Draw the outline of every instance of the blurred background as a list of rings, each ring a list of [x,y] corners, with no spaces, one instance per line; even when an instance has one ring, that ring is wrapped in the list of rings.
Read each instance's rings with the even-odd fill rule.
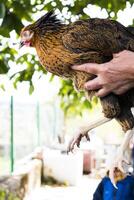
[[[35,150],[36,147],[45,147],[58,150],[65,150],[70,139],[75,133],[79,126],[94,121],[102,116],[99,100],[95,98],[90,102],[86,100],[82,93],[77,93],[74,89],[71,80],[62,80],[58,77],[52,75],[44,70],[39,62],[34,49],[26,48],[19,50],[20,30],[25,26],[35,21],[42,15],[51,10],[54,10],[58,17],[66,23],[73,22],[78,19],[84,19],[97,17],[100,18],[108,18],[116,20],[127,26],[134,26],[134,0],[54,0],[6,0],[0,0],[0,175],[6,174],[12,172],[16,163]],[[91,143],[82,141],[80,151],[84,154],[83,171],[87,174],[92,173],[92,177],[102,177],[111,157],[122,141],[123,135],[121,128],[113,119],[112,121],[104,125],[93,130],[91,134]]]

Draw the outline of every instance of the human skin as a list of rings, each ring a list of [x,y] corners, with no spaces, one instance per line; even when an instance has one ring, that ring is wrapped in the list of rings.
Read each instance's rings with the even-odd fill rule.
[[[126,50],[125,50],[121,52],[113,55],[113,59],[110,61],[106,63],[101,64],[91,63],[81,64],[83,65],[72,66],[72,69],[83,71],[96,75],[97,77],[85,83],[85,89],[88,90],[97,90],[96,95],[99,97],[103,97],[112,92],[118,95],[120,95],[124,93],[128,90],[134,87],[134,52]]]

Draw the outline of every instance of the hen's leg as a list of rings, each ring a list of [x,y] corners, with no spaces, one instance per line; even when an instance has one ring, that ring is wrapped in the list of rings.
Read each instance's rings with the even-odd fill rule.
[[[120,112],[120,105],[119,105],[117,96],[113,94],[110,94],[105,97],[100,99],[101,101],[102,106],[104,115],[105,117],[92,123],[91,125],[91,123],[87,126],[81,127],[78,129],[77,134],[70,142],[68,148],[68,152],[73,150],[75,145],[77,145],[79,147],[81,139],[85,136],[87,139],[88,141],[89,139],[88,132],[93,129],[109,121],[113,118],[118,116]],[[90,99],[91,95],[91,92],[88,92],[87,94],[87,98]]]
[[[125,136],[121,145],[118,149],[113,162],[110,168],[110,172],[109,174],[111,181],[115,187],[116,187],[114,179],[114,171],[115,167],[118,167],[123,173],[124,171],[124,170],[122,166],[122,163],[125,162],[129,164],[129,162],[125,159],[124,154],[127,149],[128,149],[129,143],[132,138],[134,133],[134,129],[130,130],[128,130],[125,134]]]
[[[112,119],[109,119],[104,117],[100,119],[93,122],[86,126],[80,127],[76,133],[76,137],[75,135],[72,140],[70,142],[68,146],[67,152],[68,150],[68,152],[73,151],[75,145],[77,145],[79,147],[81,139],[84,137],[86,137],[88,141],[89,140],[90,140],[88,133],[88,132],[97,127],[111,120]]]
[[[118,101],[118,97],[117,96],[113,94],[110,94],[105,97],[100,99],[101,101],[102,106],[104,115],[105,117],[94,122],[89,124],[88,126],[80,127],[78,131],[77,130],[77,134],[70,142],[68,148],[68,152],[73,150],[75,145],[77,145],[79,147],[81,139],[85,136],[87,139],[88,141],[89,139],[88,132],[93,129],[109,121],[113,118],[118,116],[120,112],[120,106]],[[87,97],[90,101],[91,93],[92,92],[88,92],[87,95]]]
[[[114,185],[115,187],[114,174],[114,168],[117,167],[123,172],[124,172],[123,166],[123,162],[129,163],[127,162],[130,162],[126,160],[125,157],[124,153],[127,151],[130,140],[132,137],[133,136],[134,118],[132,114],[131,109],[127,103],[127,102],[123,101],[125,100],[123,98],[121,102],[121,112],[117,118],[116,116],[116,119],[120,124],[121,125],[124,132],[126,132],[122,143],[117,152],[115,156],[115,158],[111,166],[110,171],[110,177],[111,181]]]
[[[114,159],[110,169],[110,176],[111,180],[115,187],[114,175],[114,171],[115,167],[117,167],[123,172],[124,172],[123,167],[123,162],[129,163],[128,162],[125,158],[125,156],[124,154],[128,148],[129,142],[132,137],[133,133],[134,122],[134,118],[132,114],[131,109],[128,103],[128,101],[126,101],[126,96],[125,99],[119,99],[121,108],[121,112],[120,113],[116,118],[116,119],[120,124],[121,125],[124,132],[126,132],[122,143],[117,152]]]

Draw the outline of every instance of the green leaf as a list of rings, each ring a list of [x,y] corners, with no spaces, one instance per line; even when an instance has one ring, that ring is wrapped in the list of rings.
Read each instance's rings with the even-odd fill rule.
[[[31,95],[33,93],[34,89],[33,83],[31,82],[30,81],[29,93]]]
[[[6,9],[5,10],[5,6],[4,3],[0,3],[0,18],[4,18]]]
[[[3,84],[1,84],[0,87],[4,92],[5,90],[5,88]]]
[[[53,81],[54,77],[54,75],[52,74],[49,80],[51,83]]]
[[[2,59],[1,61],[0,59],[0,74],[6,74],[8,72],[9,68]]]
[[[94,96],[92,101],[93,101],[94,104],[97,104],[98,102],[98,97]]]
[[[3,20],[2,24],[0,28],[0,31],[1,35],[5,36],[5,33],[9,38],[9,34],[12,30],[16,30],[16,31],[19,35],[21,28],[22,30],[23,25],[17,16],[13,13],[6,13],[6,14]]]
[[[92,109],[92,105],[90,101],[89,103],[89,100],[85,100],[84,103],[86,107]]]

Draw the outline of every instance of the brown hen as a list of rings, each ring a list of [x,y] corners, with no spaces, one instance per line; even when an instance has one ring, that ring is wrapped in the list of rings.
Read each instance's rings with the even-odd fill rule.
[[[123,50],[129,50],[134,51],[134,30],[131,28],[127,28],[122,25],[116,21],[111,20],[107,19],[98,19],[98,18],[83,20],[79,20],[75,22],[68,25],[63,23],[57,19],[53,12],[49,12],[34,23],[23,28],[21,32],[21,45],[23,45],[35,47],[40,61],[47,71],[64,78],[68,78],[73,80],[74,84],[78,91],[85,90],[84,87],[85,82],[94,78],[94,75],[83,72],[72,70],[71,67],[73,65],[77,65],[85,63],[93,62],[98,63],[104,63],[110,61],[113,57],[113,53],[117,53]],[[114,118],[120,123],[122,127],[125,132],[132,129],[134,125],[134,118],[131,111],[131,108],[134,104],[134,89],[131,89],[126,93],[122,95],[118,96],[112,93],[100,99],[102,106],[103,112],[106,118]],[[89,98],[95,93],[95,91],[89,92],[85,91],[85,92]]]
[[[21,34],[21,44],[35,47],[40,61],[47,71],[59,76],[66,78],[72,79],[77,90],[84,90],[84,86],[85,82],[94,78],[94,75],[83,72],[75,71],[70,68],[73,64],[74,65],[92,62],[101,63],[110,61],[113,57],[113,53],[117,53],[125,49],[129,50],[134,51],[134,33],[133,29],[125,27],[119,23],[115,21],[107,19],[99,19],[97,18],[85,20],[80,20],[75,22],[68,25],[64,24],[59,20],[56,17],[53,12],[49,12],[34,23],[22,29]],[[112,94],[100,99],[105,117],[110,118],[116,118],[121,125],[124,131],[126,131],[133,128],[134,124],[134,119],[130,109],[133,105],[134,94],[133,89],[123,95],[119,96]],[[88,92],[88,96],[93,95],[94,91]]]

